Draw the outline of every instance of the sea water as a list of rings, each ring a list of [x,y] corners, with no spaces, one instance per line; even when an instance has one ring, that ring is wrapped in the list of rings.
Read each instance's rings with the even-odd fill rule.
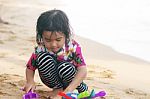
[[[127,54],[133,56],[137,57],[150,62],[150,38],[149,40],[150,34],[150,1],[148,0],[96,0],[59,0],[51,2],[48,0],[44,0],[44,2],[41,2],[51,6],[53,2],[56,6],[58,3],[59,7],[58,6],[55,8],[62,9],[67,13],[67,14],[70,20],[72,26],[74,30],[75,34],[94,40],[100,43],[105,44],[111,47],[119,52]]]

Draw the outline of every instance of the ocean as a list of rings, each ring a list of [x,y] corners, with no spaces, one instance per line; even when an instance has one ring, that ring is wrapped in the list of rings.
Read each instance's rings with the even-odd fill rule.
[[[103,44],[107,45],[111,47],[118,52],[127,54],[150,62],[150,38],[149,40],[150,34],[150,1],[148,0],[55,0],[57,1],[51,0],[51,1],[55,2],[55,6],[58,3],[59,6],[53,8],[63,9],[66,13],[70,19],[70,23],[75,33],[76,34],[96,41]],[[51,4],[53,3],[48,0],[41,1],[48,5],[53,5]]]

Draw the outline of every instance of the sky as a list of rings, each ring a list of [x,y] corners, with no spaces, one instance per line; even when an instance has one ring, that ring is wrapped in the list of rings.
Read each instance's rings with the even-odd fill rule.
[[[73,27],[75,34],[91,39],[103,44],[110,46],[116,50],[122,53],[128,54],[148,61],[150,62],[150,38],[149,40],[150,34],[150,12],[149,14],[150,8],[150,1],[148,0],[55,0],[58,2],[62,4],[64,9],[70,20],[71,26]]]

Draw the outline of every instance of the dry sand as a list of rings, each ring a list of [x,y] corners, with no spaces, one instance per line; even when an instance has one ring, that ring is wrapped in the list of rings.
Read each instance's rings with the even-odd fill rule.
[[[0,99],[21,99],[24,92],[19,89],[24,86],[25,80],[25,65],[35,45],[35,22],[39,14],[43,11],[49,8],[37,0],[36,2],[33,0],[25,0],[27,1],[19,0],[12,0],[14,1],[6,0],[0,0]],[[115,51],[109,47],[81,37],[77,37],[83,47],[83,51],[88,67],[88,75],[85,81],[89,86],[90,90],[94,88],[97,91],[103,90],[107,92],[106,99],[150,99],[150,77],[149,79],[150,71],[150,63],[144,61],[133,57],[132,56],[124,55]],[[41,83],[38,77],[38,73],[36,72],[35,80],[37,84],[37,88],[36,92],[42,97],[39,99],[46,99],[47,94],[49,89]],[[61,3],[58,5],[52,0],[52,5],[50,9],[55,6],[61,7]]]

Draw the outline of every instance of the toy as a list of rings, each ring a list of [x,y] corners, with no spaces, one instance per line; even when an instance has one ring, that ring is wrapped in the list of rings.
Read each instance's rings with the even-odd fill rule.
[[[85,98],[90,96],[90,93],[87,91],[85,91],[81,93],[76,97],[79,99]]]
[[[106,94],[106,92],[104,91],[100,91],[100,92],[90,97],[93,98],[100,97],[104,97]]]
[[[37,93],[30,91],[29,92],[23,95],[22,99],[39,99],[39,97]]]
[[[60,92],[57,94],[63,97],[63,99],[72,99],[72,97],[67,95],[68,94],[62,93],[64,92]]]
[[[99,92],[95,94],[94,88],[91,92],[90,94],[88,91],[84,91],[84,92],[77,94],[79,93],[68,93],[66,94],[62,92],[60,92],[57,94],[63,97],[62,99],[93,99],[97,97],[103,97],[107,94],[106,93],[105,91],[99,91]]]

